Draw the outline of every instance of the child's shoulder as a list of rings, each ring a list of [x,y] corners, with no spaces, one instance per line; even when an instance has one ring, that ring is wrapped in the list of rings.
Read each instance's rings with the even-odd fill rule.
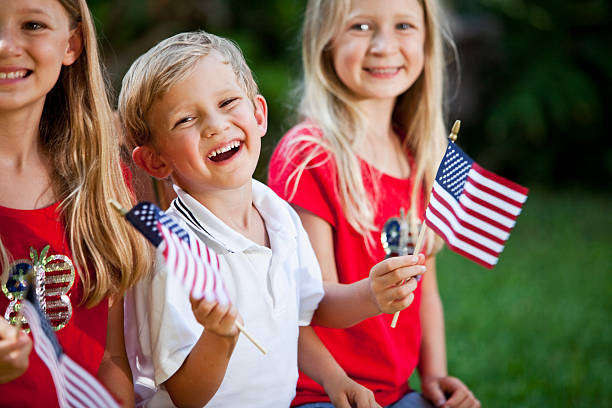
[[[271,159],[271,167],[280,163],[292,165],[293,168],[299,166],[306,162],[310,165],[321,165],[330,158],[331,153],[328,147],[327,142],[320,127],[312,121],[306,120],[290,128],[281,139],[275,149]]]

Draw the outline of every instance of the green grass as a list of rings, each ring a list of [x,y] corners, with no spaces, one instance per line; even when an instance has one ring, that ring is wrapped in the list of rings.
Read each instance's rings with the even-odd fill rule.
[[[438,279],[445,310],[449,374],[459,377],[474,391],[485,407],[612,407],[612,202],[612,196],[578,191],[558,193],[537,190],[531,192],[497,266],[491,272],[446,249],[438,255]]]

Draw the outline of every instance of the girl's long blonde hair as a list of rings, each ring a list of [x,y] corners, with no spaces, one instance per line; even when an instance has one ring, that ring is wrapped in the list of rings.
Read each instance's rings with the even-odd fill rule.
[[[149,271],[151,262],[150,248],[144,239],[108,205],[108,200],[114,198],[125,207],[130,207],[134,200],[126,184],[120,161],[118,131],[109,101],[108,88],[100,63],[96,35],[91,15],[85,0],[58,0],[67,11],[74,27],[80,27],[83,41],[83,52],[72,65],[62,67],[59,79],[52,90],[47,94],[39,126],[39,134],[52,164],[52,180],[54,192],[61,201],[60,210],[66,226],[71,252],[83,285],[84,292],[82,301],[89,306],[95,305],[107,296],[119,295]],[[0,242],[3,270],[8,268],[8,253]]]
[[[289,175],[285,188],[290,197],[295,194],[300,176],[311,160],[321,153],[322,149],[327,149],[337,168],[337,182],[339,195],[347,222],[371,244],[372,240],[371,232],[375,230],[374,218],[378,196],[373,203],[364,186],[364,176],[359,158],[353,148],[367,136],[362,115],[353,104],[353,97],[337,76],[333,66],[331,45],[340,27],[344,27],[351,5],[351,0],[309,0],[306,10],[302,36],[303,81],[300,88],[301,100],[298,112],[301,120],[312,120],[321,129],[323,138],[308,136],[297,137],[290,143],[287,163],[296,163],[295,158],[300,157],[300,144],[311,143],[317,147],[304,159],[300,158],[298,167]],[[411,152],[415,161],[414,187],[411,196],[411,208],[417,209],[420,188],[427,194],[431,189],[437,168],[446,144],[446,132],[443,120],[443,97],[445,73],[444,42],[454,46],[437,0],[418,0],[423,9],[425,26],[424,63],[423,71],[414,84],[397,99],[393,114],[393,125],[404,133],[403,148]],[[440,240],[435,246],[440,248]]]

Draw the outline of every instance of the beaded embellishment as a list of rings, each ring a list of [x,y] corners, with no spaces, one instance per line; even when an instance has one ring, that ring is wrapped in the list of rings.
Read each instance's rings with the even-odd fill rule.
[[[47,256],[50,246],[46,245],[39,255],[34,248],[30,248],[30,259],[20,259],[15,261],[10,265],[9,274],[6,280],[2,279],[2,290],[10,302],[3,316],[12,324],[16,324],[18,319],[22,319],[22,323],[27,323],[24,317],[18,314],[22,306],[22,302],[25,297],[28,284],[26,277],[29,273],[33,274],[31,281],[41,308],[55,331],[62,330],[68,323],[72,315],[72,305],[68,293],[74,283],[75,273],[73,262],[65,255],[56,254]]]

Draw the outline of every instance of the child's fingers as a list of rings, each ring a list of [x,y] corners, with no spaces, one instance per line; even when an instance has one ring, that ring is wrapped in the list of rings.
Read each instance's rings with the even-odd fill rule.
[[[375,277],[385,275],[399,268],[408,266],[417,265],[419,261],[419,256],[411,255],[407,255],[403,256],[400,256],[388,258],[384,260],[373,266],[370,275]]]
[[[426,272],[426,267],[422,265],[414,265],[412,266],[404,267],[400,267],[389,272],[383,275],[373,277],[373,282],[378,290],[383,290],[387,288],[400,285],[404,282],[416,276],[421,275]]]
[[[417,282],[415,278],[411,278],[401,285],[394,286],[389,288],[383,292],[379,293],[377,298],[381,311],[385,313],[393,313],[397,311],[402,310],[410,305],[414,298],[414,293],[413,293],[417,286]]]

